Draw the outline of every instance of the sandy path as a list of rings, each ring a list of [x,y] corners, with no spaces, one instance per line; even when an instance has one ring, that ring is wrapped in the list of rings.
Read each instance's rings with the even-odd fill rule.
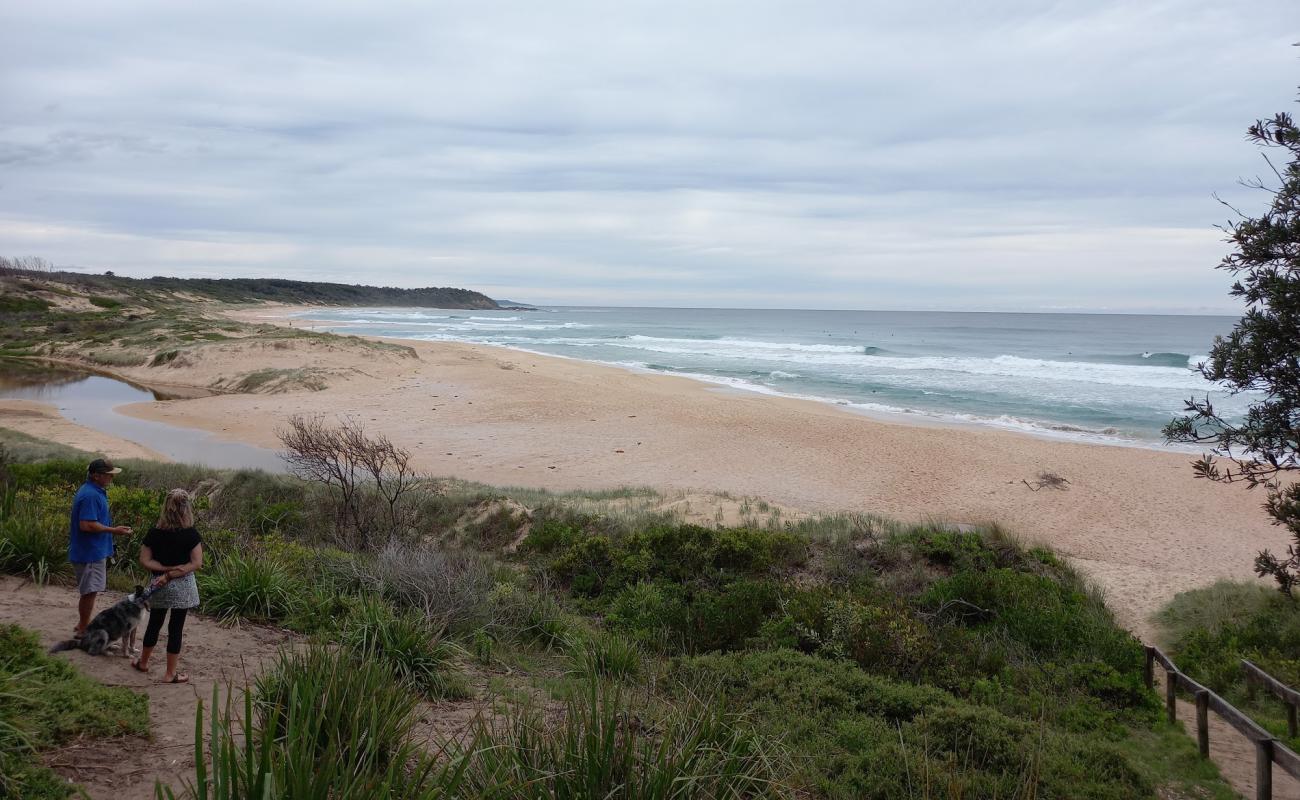
[[[55,406],[37,401],[13,399],[0,399],[0,427],[12,429],[36,437],[62,443],[88,452],[101,453],[112,459],[135,458],[168,461],[166,457],[151,449],[131,441],[79,425],[63,417]]]
[[[78,650],[61,653],[87,675],[107,685],[126,687],[149,696],[152,741],[136,737],[73,743],[45,755],[46,763],[69,779],[83,785],[93,800],[153,800],[156,779],[181,788],[181,777],[193,777],[194,723],[198,700],[210,702],[214,685],[242,684],[289,639],[283,632],[258,626],[222,627],[211,619],[192,616],[187,620],[181,666],[192,678],[187,685],[160,685],[165,629],[148,676],[132,671],[126,658],[113,654],[94,658]],[[38,633],[45,647],[68,637],[76,620],[76,594],[72,588],[55,586],[40,587],[14,577],[0,577],[0,622],[15,623]],[[101,596],[96,609],[103,609],[122,596],[110,591]]]
[[[329,389],[313,392],[229,395],[121,407],[123,413],[201,429],[258,446],[276,447],[275,429],[292,413],[348,414],[412,450],[420,470],[501,485],[524,485],[561,490],[646,485],[672,491],[700,489],[755,496],[806,511],[866,511],[908,520],[996,521],[1023,539],[1044,542],[1070,557],[1098,581],[1123,623],[1145,637],[1152,632],[1146,618],[1179,591],[1228,578],[1253,579],[1251,565],[1258,549],[1283,547],[1287,539],[1259,509],[1262,495],[1194,479],[1189,454],[1049,440],[984,428],[899,424],[814,402],[725,391],[699,382],[483,346],[402,341],[416,350],[418,358],[353,346],[299,340],[287,348],[235,342],[205,349],[202,363],[167,374],[201,386],[255,364],[329,369]],[[1033,492],[1021,482],[1047,470],[1069,479],[1069,489]],[[149,368],[127,372],[135,380],[149,382]]]

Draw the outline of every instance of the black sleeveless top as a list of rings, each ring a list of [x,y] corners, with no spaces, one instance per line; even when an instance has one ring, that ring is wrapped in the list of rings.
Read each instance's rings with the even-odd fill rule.
[[[163,529],[151,527],[141,544],[149,547],[154,559],[159,563],[168,567],[178,566],[189,562],[191,550],[203,541],[195,528]]]

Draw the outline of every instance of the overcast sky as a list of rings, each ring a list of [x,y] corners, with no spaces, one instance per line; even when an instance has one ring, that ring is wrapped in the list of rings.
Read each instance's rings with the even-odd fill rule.
[[[272,276],[405,286],[454,285],[518,301],[575,304],[1007,310],[1231,310],[1225,273],[1212,269],[1227,249],[1214,225],[1228,218],[1212,192],[1257,211],[1267,199],[1234,184],[1267,168],[1243,130],[1257,117],[1295,108],[1300,63],[1300,4],[1296,0],[1124,2],[652,2],[80,2],[0,0],[0,255],[40,255],[62,266],[132,275]]]

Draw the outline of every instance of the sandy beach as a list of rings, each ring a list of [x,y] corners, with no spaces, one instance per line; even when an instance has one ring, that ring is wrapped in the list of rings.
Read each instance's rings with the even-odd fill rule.
[[[204,386],[254,368],[311,370],[328,384],[323,390],[221,395],[124,406],[118,410],[138,417],[207,430],[228,439],[266,447],[277,446],[276,429],[291,414],[349,415],[411,450],[421,471],[500,485],[521,485],[559,490],[645,485],[668,490],[706,490],[753,496],[808,512],[863,511],[910,521],[996,522],[1024,540],[1052,545],[1096,580],[1124,623],[1142,634],[1151,631],[1145,619],[1176,593],[1223,577],[1250,578],[1254,554],[1263,547],[1281,548],[1287,539],[1260,510],[1262,495],[1194,479],[1187,453],[1054,441],[999,430],[887,422],[811,401],[739,393],[685,379],[477,345],[402,341],[411,351],[308,338],[274,345],[234,341],[205,347],[198,363],[121,370],[135,380]],[[260,308],[233,313],[246,321],[286,323],[290,307]],[[1046,471],[1068,479],[1068,488],[1033,491],[1025,483]],[[50,438],[68,441],[54,423],[41,423]]]

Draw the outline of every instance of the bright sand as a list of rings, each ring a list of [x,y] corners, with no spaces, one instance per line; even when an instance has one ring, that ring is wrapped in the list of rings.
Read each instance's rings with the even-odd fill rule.
[[[477,345],[402,341],[416,350],[418,359],[372,348],[334,346],[303,340],[287,348],[234,342],[206,347],[200,364],[176,368],[140,368],[122,371],[136,380],[201,385],[258,367],[328,369],[328,389],[280,394],[238,394],[125,406],[122,410],[134,416],[209,430],[231,439],[275,448],[277,428],[291,413],[349,415],[411,450],[421,471],[501,485],[523,485],[560,490],[645,485],[668,490],[703,489],[757,497],[809,512],[863,511],[910,521],[995,522],[1027,542],[1044,542],[1069,557],[1101,586],[1122,622],[1140,633],[1150,633],[1146,618],[1177,592],[1225,578],[1251,578],[1253,557],[1260,548],[1284,549],[1286,537],[1261,511],[1262,494],[1193,478],[1190,454],[1050,440],[999,430],[882,421],[822,403],[722,390],[696,381]],[[286,323],[290,308],[261,308],[235,314],[246,321]],[[1024,484],[1045,471],[1067,478],[1069,488],[1034,491]]]

